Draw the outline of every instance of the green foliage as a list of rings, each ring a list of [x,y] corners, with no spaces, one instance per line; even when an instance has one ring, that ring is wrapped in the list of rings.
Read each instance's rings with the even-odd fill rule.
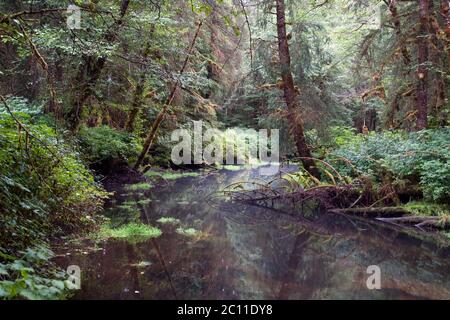
[[[93,175],[84,165],[72,146],[63,139],[50,124],[50,118],[41,116],[39,109],[34,106],[27,104],[26,100],[15,98],[7,101],[15,117],[21,122],[20,126],[6,110],[0,109],[0,221],[1,228],[0,243],[1,261],[8,260],[2,267],[2,279],[0,295],[7,298],[28,298],[33,299],[58,297],[64,294],[65,286],[56,278],[57,272],[48,270],[43,262],[49,259],[48,253],[41,249],[34,254],[34,249],[25,249],[37,245],[43,245],[52,237],[92,228],[95,215],[102,207],[104,198],[108,195],[94,180]],[[24,256],[9,261],[6,254]]]
[[[88,162],[93,163],[101,162],[105,160],[118,159],[127,161],[131,161],[137,157],[142,149],[138,139],[129,133],[123,132],[107,126],[102,126],[100,127],[82,127],[78,135],[80,144],[85,158]]]
[[[45,247],[36,247],[32,248],[28,248],[24,251],[19,252],[21,259],[0,252],[0,256],[1,260],[5,260],[5,263],[0,263],[0,299],[28,299],[32,300],[43,299],[60,299],[66,297],[72,285],[65,277],[65,273],[55,269],[50,265],[49,260],[53,255],[51,251]]]
[[[356,143],[363,138],[362,137],[362,136],[356,134],[356,129],[351,127],[341,126],[334,126],[330,128],[330,132],[329,134],[331,137],[332,141],[331,145],[334,147],[341,147],[349,144]]]
[[[0,209],[0,222],[2,226],[2,232],[0,236],[0,245],[9,248],[24,248],[34,241],[43,240],[50,235],[54,235],[92,224],[92,217],[102,206],[103,200],[107,195],[95,181],[90,171],[85,167],[72,147],[57,135],[56,131],[38,116],[33,117],[30,113],[14,112],[24,126],[21,130],[9,114],[0,112],[0,201],[2,205]],[[11,107],[15,110],[16,100],[10,100]]]
[[[140,199],[142,200],[138,200],[137,204],[145,206],[150,204],[153,201],[150,199]]]
[[[415,215],[422,216],[446,216],[450,215],[450,204],[441,204],[422,201],[413,201],[403,205],[407,210]]]
[[[328,156],[328,161],[336,163],[338,169],[343,175],[354,176],[362,172],[380,181],[387,176],[391,176],[395,179],[407,180],[410,184],[418,183],[424,195],[425,200],[446,201],[450,198],[450,149],[448,143],[450,139],[450,128],[441,128],[409,133],[400,131],[394,132],[371,133],[366,136],[359,135],[340,146],[333,154]],[[344,162],[340,156],[350,161],[352,165]]]
[[[126,185],[124,189],[128,191],[144,191],[149,190],[153,187],[152,184],[144,182],[142,183],[138,183],[134,184]]]

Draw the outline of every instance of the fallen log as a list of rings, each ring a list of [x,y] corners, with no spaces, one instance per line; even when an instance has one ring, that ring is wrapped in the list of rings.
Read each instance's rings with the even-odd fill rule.
[[[404,224],[413,225],[418,228],[427,228],[445,230],[450,227],[450,223],[443,221],[440,217],[418,216],[406,216],[408,217],[388,218],[377,218],[377,220],[390,223],[397,224]]]
[[[332,213],[337,213],[350,215],[370,218],[374,218],[385,217],[385,218],[400,217],[410,214],[408,211],[403,208],[399,207],[363,207],[359,208],[334,209],[328,211]]]

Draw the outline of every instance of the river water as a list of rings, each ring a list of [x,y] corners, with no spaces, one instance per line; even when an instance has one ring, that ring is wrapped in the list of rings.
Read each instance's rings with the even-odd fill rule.
[[[421,240],[383,225],[327,213],[308,205],[293,209],[277,210],[231,202],[218,196],[217,192],[234,183],[242,181],[258,181],[261,177],[256,169],[230,170],[225,169],[190,177],[162,181],[153,190],[129,192],[117,195],[117,202],[105,213],[113,218],[130,219],[120,208],[124,201],[136,201],[136,213],[134,217],[161,229],[162,236],[141,242],[112,239],[99,242],[85,241],[62,248],[55,261],[62,267],[77,265],[81,268],[81,289],[74,292],[73,299],[450,299],[450,262],[448,245]],[[373,265],[380,267],[380,289],[368,289],[366,282],[369,276],[367,268]],[[172,217],[170,223],[161,223],[160,217]]]

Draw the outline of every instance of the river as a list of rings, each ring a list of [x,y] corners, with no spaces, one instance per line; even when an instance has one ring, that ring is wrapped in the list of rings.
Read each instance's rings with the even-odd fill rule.
[[[78,265],[81,270],[81,289],[74,292],[73,299],[450,299],[450,272],[449,247],[416,238],[383,225],[327,213],[307,204],[294,212],[289,212],[231,202],[217,192],[233,183],[241,181],[257,181],[262,178],[257,169],[229,170],[224,169],[189,177],[162,181],[151,190],[130,192],[116,196],[116,202],[104,213],[116,218],[126,216],[119,208],[124,201],[135,201],[139,219],[163,230],[161,237],[139,242],[112,239],[94,243],[88,240],[61,248],[55,261],[59,266]],[[380,289],[369,289],[366,284],[368,277],[367,268],[374,265],[380,268]]]

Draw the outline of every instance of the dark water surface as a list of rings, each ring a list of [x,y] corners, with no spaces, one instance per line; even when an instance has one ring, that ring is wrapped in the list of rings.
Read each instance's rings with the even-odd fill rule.
[[[164,182],[152,191],[129,193],[128,198],[134,200],[150,200],[136,205],[139,218],[162,230],[162,236],[139,243],[116,240],[109,240],[95,244],[87,242],[64,249],[56,260],[60,266],[77,265],[81,268],[81,290],[76,291],[74,299],[338,299],[415,299],[419,298],[450,299],[450,260],[448,248],[414,238],[393,229],[337,215],[328,214],[306,207],[296,212],[280,212],[265,208],[227,202],[210,195],[235,182],[259,179],[258,170],[246,170],[236,171],[222,170],[217,172]],[[372,264],[381,268],[381,290],[369,290],[366,285],[367,269]],[[156,221],[162,217],[179,218],[179,223],[165,224]],[[110,213],[127,216],[114,208]]]

